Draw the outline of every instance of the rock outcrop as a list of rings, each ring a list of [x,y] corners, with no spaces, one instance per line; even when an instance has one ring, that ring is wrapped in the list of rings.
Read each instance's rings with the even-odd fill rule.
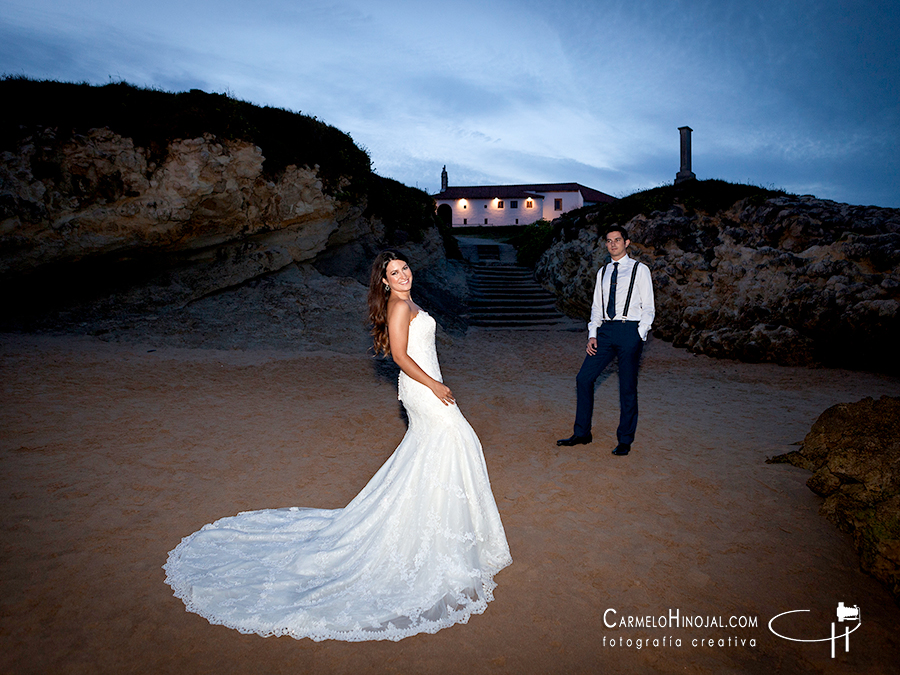
[[[214,291],[283,267],[290,263],[311,260],[325,249],[330,239],[343,241],[360,235],[360,210],[324,193],[315,168],[290,166],[277,181],[262,179],[263,151],[244,141],[218,141],[211,136],[173,141],[160,165],[148,160],[146,151],[108,129],[95,129],[57,146],[51,129],[26,139],[17,152],[4,152],[0,164],[0,182],[4,198],[0,244],[0,277],[9,278],[68,264],[116,259],[154,258],[158,267],[176,267],[175,261],[184,263],[145,299],[151,304],[185,303]],[[377,236],[375,221],[365,225]]]
[[[900,210],[846,205],[812,197],[777,196],[766,199],[752,196],[711,214],[676,202],[667,210],[638,215],[623,223],[632,241],[630,254],[650,266],[654,282],[657,313],[653,334],[697,353],[751,361],[769,361],[787,365],[825,364],[900,373],[897,346],[900,336]],[[536,275],[545,287],[557,294],[561,307],[572,316],[588,319],[596,272],[609,258],[599,238],[610,224],[599,210],[582,216],[571,241],[557,240],[536,264]]]
[[[270,299],[292,292],[298,313],[292,322],[309,326],[307,309],[321,300],[306,294],[323,285],[322,274],[368,284],[368,266],[377,251],[394,245],[410,255],[420,273],[419,295],[450,328],[464,328],[459,319],[466,292],[462,268],[448,259],[431,200],[424,193],[372,174],[324,177],[320,167],[286,163],[284,147],[279,147],[281,164],[273,170],[262,148],[243,138],[221,138],[211,133],[142,144],[108,127],[60,130],[49,126],[19,127],[13,143],[6,134],[0,158],[0,282],[3,292],[1,329],[80,326],[86,331],[106,335],[121,334],[138,326],[171,326],[183,334],[197,303],[223,293],[233,293],[232,300],[249,294],[237,291],[252,281]],[[357,152],[347,164],[369,166],[365,155],[336,130],[325,128],[342,143],[333,153]],[[347,289],[350,297],[364,313],[364,288]],[[219,105],[217,96],[191,92],[193,98]],[[273,120],[292,122],[287,111],[273,111]],[[304,117],[301,129],[325,127]],[[363,319],[353,323],[365,335]],[[219,299],[203,306],[227,305]],[[253,107],[253,114],[271,114]],[[418,222],[400,222],[405,215]],[[122,96],[136,93],[127,87]],[[165,97],[161,92],[142,92]]]
[[[801,450],[773,458],[770,462],[787,462],[814,472],[807,483],[811,490],[825,499],[820,512],[843,531],[850,533],[861,558],[861,567],[888,586],[896,599],[900,603],[900,398],[883,396],[878,400],[866,398],[856,403],[836,405],[823,412],[805,438]]]

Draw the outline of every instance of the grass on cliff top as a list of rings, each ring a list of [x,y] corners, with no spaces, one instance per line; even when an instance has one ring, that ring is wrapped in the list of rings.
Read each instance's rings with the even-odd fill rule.
[[[146,148],[157,161],[165,157],[166,149],[172,140],[202,137],[206,132],[222,140],[245,140],[260,147],[265,158],[264,171],[269,177],[276,177],[290,164],[320,167],[320,174],[328,191],[334,193],[342,176],[352,179],[350,189],[361,187],[372,171],[370,158],[347,134],[312,117],[282,109],[257,106],[225,95],[193,90],[177,93],[141,88],[122,82],[100,86],[28,79],[23,77],[4,77],[0,82],[0,97],[5,103],[0,109],[0,150],[15,150],[19,141],[33,133],[37,126],[56,129],[56,143],[64,143],[73,136],[93,129],[106,127],[123,136],[132,138],[136,146]]]
[[[624,226],[634,217],[640,215],[650,216],[654,212],[668,210],[677,203],[684,206],[688,215],[697,212],[712,214],[729,208],[739,201],[750,197],[752,203],[762,204],[766,199],[790,194],[783,191],[714,179],[689,181],[678,185],[666,185],[634,193],[610,203],[587,206],[569,212],[550,223],[542,220],[525,227],[509,241],[517,247],[519,263],[530,267],[535,265],[545,251],[557,240],[570,241],[577,237],[582,228],[589,225],[601,233],[606,228],[616,225]]]
[[[765,188],[759,186],[735,183],[714,179],[689,181],[676,185],[665,185],[637,192],[607,204],[589,207],[591,212],[600,213],[599,227],[611,226],[615,224],[624,225],[638,214],[648,216],[657,211],[667,211],[677,203],[685,207],[688,215],[698,212],[712,214],[729,208],[739,201],[750,197],[755,203],[761,204],[768,198],[789,195],[785,191]],[[581,214],[573,211],[569,215],[576,217]],[[582,214],[588,209],[581,209]]]
[[[598,232],[614,225],[624,226],[637,215],[651,216],[654,212],[667,211],[676,204],[683,206],[688,216],[698,212],[712,214],[728,209],[740,200],[749,199],[751,204],[760,205],[769,198],[791,196],[786,191],[714,179],[689,181],[676,185],[665,185],[637,192],[610,203],[585,207],[569,212],[554,222],[554,231],[557,236],[562,231],[565,241],[571,239],[587,222],[586,215],[597,214],[590,221],[596,225]]]

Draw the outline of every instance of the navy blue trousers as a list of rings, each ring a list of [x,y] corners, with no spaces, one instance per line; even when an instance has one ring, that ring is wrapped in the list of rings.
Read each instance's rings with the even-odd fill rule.
[[[597,332],[597,350],[595,356],[587,355],[576,378],[577,404],[574,432],[575,436],[584,436],[591,432],[594,403],[594,390],[596,380],[614,358],[618,359],[620,415],[617,437],[619,443],[629,445],[633,442],[638,420],[637,381],[639,361],[644,344],[639,335],[637,322],[613,322],[603,322]]]

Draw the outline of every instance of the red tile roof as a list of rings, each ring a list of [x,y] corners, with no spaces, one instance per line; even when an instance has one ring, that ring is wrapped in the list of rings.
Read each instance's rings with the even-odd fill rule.
[[[556,183],[554,184],[535,184],[484,186],[450,186],[445,190],[433,196],[436,200],[469,199],[518,199],[541,198],[543,193],[556,192],[580,192],[586,203],[607,203],[615,201],[614,197],[594,189],[583,186],[577,183]]]

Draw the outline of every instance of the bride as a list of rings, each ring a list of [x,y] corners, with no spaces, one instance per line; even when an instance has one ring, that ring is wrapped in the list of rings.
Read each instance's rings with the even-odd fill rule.
[[[391,355],[400,369],[398,395],[407,411],[410,425],[400,445],[364,488],[344,509],[327,510],[296,507],[246,512],[211,523],[186,538],[171,552],[165,565],[166,581],[187,608],[210,621],[247,633],[352,641],[400,639],[420,633],[433,633],[485,611],[487,603],[493,599],[494,575],[512,562],[502,523],[492,494],[480,441],[456,405],[451,390],[443,384],[435,348],[435,321],[410,297],[413,275],[404,256],[390,251],[379,254],[373,265],[369,290],[369,312],[376,351]]]

